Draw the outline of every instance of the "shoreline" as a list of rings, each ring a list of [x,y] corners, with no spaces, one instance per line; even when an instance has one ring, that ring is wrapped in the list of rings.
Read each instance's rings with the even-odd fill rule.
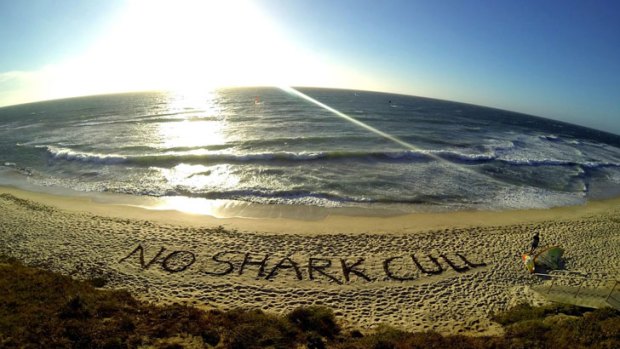
[[[541,233],[541,246],[557,244],[565,248],[566,269],[591,273],[603,277],[620,278],[620,250],[620,199],[592,202],[583,206],[530,211],[480,212],[458,212],[435,214],[416,214],[393,217],[363,217],[330,215],[319,221],[272,218],[257,219],[217,218],[94,202],[92,198],[56,196],[0,187],[0,204],[3,214],[0,218],[0,253],[20,259],[26,263],[80,278],[105,277],[110,288],[125,288],[140,298],[159,303],[181,302],[207,308],[230,309],[237,307],[254,308],[282,314],[298,306],[321,305],[333,308],[339,321],[370,329],[382,323],[413,331],[434,330],[443,333],[493,334],[501,329],[488,319],[489,315],[521,302],[540,304],[544,302],[528,288],[543,282],[525,271],[517,254],[528,248],[534,231]]]
[[[589,201],[581,205],[556,207],[543,209],[527,209],[496,211],[482,211],[472,210],[441,212],[420,212],[384,215],[360,215],[358,211],[348,211],[343,209],[307,206],[251,204],[237,202],[230,205],[224,204],[220,216],[173,209],[171,205],[158,198],[116,194],[96,193],[83,193],[79,196],[26,190],[18,187],[0,185],[0,193],[7,193],[69,211],[86,212],[104,216],[156,221],[161,223],[180,224],[194,227],[218,225],[228,229],[276,234],[316,234],[413,233],[436,229],[484,227],[540,222],[552,219],[560,219],[575,218],[604,212],[614,207],[620,207],[620,197],[602,200]],[[215,205],[213,211],[220,209]]]

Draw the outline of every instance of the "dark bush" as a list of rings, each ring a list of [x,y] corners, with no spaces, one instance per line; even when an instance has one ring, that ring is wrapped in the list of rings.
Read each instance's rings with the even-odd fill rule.
[[[326,348],[325,344],[320,336],[316,334],[310,334],[307,339],[306,349],[324,349]]]
[[[353,338],[362,338],[365,336],[358,330],[352,330],[350,333],[350,337]]]
[[[45,271],[26,267],[10,259],[0,256],[0,348],[110,348],[163,347],[178,348],[181,344],[165,343],[167,339],[177,337],[200,337],[206,345],[222,348],[303,348],[319,349],[326,348],[344,349],[389,348],[397,349],[414,348],[582,348],[586,349],[607,348],[620,348],[620,311],[609,308],[592,310],[568,306],[553,306],[534,308],[523,304],[493,317],[505,326],[505,336],[477,337],[444,335],[434,332],[410,333],[381,325],[373,332],[364,335],[355,329],[343,335],[331,310],[319,307],[297,308],[285,317],[265,313],[259,310],[204,311],[184,305],[157,306],[138,301],[125,291],[113,291],[97,290],[90,284]]]
[[[218,344],[219,343],[221,338],[217,331],[216,331],[212,329],[204,329],[200,335],[202,338],[204,343],[214,346]]]
[[[107,279],[103,277],[96,277],[89,280],[90,284],[95,287],[98,288],[104,287],[107,283]]]
[[[78,319],[85,318],[90,316],[90,312],[88,310],[86,305],[79,294],[71,298],[65,305],[64,307],[60,309],[59,316],[60,318],[71,319],[69,318]]]
[[[235,309],[228,312],[219,313],[218,315],[213,314],[211,318],[222,332],[224,340],[223,341],[224,346],[228,348],[259,348],[263,347],[282,348],[287,348],[294,347],[298,340],[298,331],[285,319],[272,315],[266,314],[259,310],[251,310]]]
[[[287,316],[290,322],[296,325],[303,331],[310,331],[318,333],[320,335],[331,339],[340,332],[340,328],[337,324],[332,310],[322,307],[313,306],[309,307],[301,307],[294,310]]]

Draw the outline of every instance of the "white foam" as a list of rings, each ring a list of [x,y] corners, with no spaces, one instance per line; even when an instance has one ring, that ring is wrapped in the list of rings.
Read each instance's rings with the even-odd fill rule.
[[[490,209],[498,210],[513,209],[545,209],[554,207],[580,205],[586,203],[586,198],[585,193],[563,192],[552,191],[535,187],[515,187],[503,188],[497,191],[491,203]]]
[[[53,158],[66,160],[73,161],[71,160],[86,162],[90,162],[106,164],[113,164],[125,162],[127,159],[125,156],[113,154],[100,154],[96,153],[75,151],[69,148],[65,148],[52,146],[44,146],[48,152]]]

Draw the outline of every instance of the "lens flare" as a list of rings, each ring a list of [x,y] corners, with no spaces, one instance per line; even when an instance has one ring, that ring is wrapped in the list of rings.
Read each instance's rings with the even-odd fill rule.
[[[343,119],[387,139],[413,151],[422,153],[440,162],[458,170],[470,174],[498,183],[505,184],[504,182],[485,174],[473,170],[469,168],[449,161],[437,155],[423,149],[419,148],[412,144],[407,142],[360,121],[325,104],[289,86],[279,86],[280,89],[292,95],[299,97],[328,111]]]

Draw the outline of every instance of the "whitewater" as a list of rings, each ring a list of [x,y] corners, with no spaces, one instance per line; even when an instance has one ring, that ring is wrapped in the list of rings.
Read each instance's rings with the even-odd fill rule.
[[[351,122],[298,95],[275,88],[235,88],[216,90],[190,96],[168,92],[152,92],[83,97],[0,108],[0,185],[12,185],[34,190],[65,189],[81,193],[113,193],[144,197],[180,197],[235,201],[248,203],[393,210],[397,212],[528,209],[582,204],[586,201],[620,196],[620,136],[543,118],[473,105],[410,96],[363,91],[301,88],[300,92],[356,121]],[[412,146],[407,147],[368,130],[374,129]]]

